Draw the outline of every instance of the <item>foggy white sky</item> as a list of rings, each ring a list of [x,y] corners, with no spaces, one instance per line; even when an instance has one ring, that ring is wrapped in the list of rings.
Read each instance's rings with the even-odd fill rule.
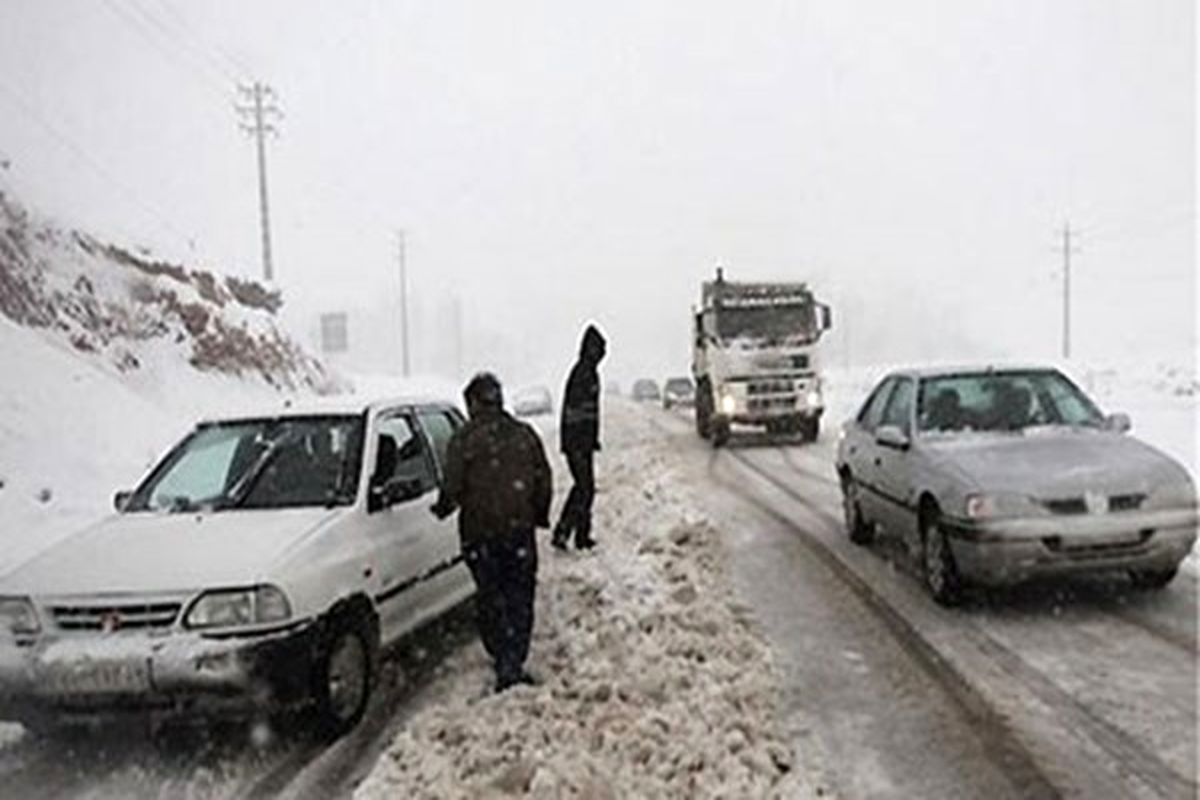
[[[687,372],[689,308],[718,258],[734,277],[809,279],[836,310],[830,357],[865,362],[994,356],[1033,360],[1056,356],[1059,330],[1057,230],[1067,218],[1081,231],[1075,263],[1077,354],[1083,358],[1192,351],[1195,345],[1194,7],[1190,0],[945,0],[789,2],[344,2],[127,0],[8,0],[0,5],[0,158],[13,161],[4,178],[41,209],[96,230],[236,272],[259,271],[253,150],[234,118],[232,77],[260,78],[275,87],[286,116],[270,151],[277,275],[295,311],[375,305],[382,319],[395,312],[394,228],[406,228],[417,312],[417,364],[445,356],[450,297],[461,295],[467,318],[467,367],[491,365],[516,378],[562,379],[584,321],[596,319],[613,339],[607,372],[625,382],[640,373]]]

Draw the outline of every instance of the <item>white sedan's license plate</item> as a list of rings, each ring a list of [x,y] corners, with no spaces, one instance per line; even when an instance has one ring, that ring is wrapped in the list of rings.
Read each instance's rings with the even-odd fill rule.
[[[140,661],[124,662],[80,662],[58,667],[47,677],[46,688],[50,693],[61,694],[133,693],[145,692],[151,688],[148,663]]]

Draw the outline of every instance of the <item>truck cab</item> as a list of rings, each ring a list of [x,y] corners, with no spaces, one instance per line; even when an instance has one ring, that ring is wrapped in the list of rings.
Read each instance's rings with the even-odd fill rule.
[[[693,371],[696,381],[696,422],[698,434],[718,447],[726,443],[734,425],[758,427],[773,435],[800,434],[807,440],[816,440],[824,408],[818,342],[831,325],[830,308],[816,300],[805,282],[734,282],[725,280],[722,270],[718,270],[716,280],[703,283],[701,304],[693,316]]]

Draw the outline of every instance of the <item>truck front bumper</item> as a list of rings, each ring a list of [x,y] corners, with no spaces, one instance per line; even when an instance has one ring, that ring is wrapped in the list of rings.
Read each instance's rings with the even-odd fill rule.
[[[309,698],[311,669],[317,639],[314,625],[304,621],[273,632],[226,638],[208,638],[192,632],[155,635],[137,633],[67,637],[18,645],[10,636],[0,643],[0,718],[19,720],[49,713],[59,716],[85,716],[135,711],[216,715],[283,708],[305,702]]]
[[[1113,570],[1164,571],[1175,569],[1191,550],[1197,539],[1197,513],[1193,508],[1116,514],[1082,515],[1075,517],[1044,517],[978,522],[956,521],[945,525],[957,568],[965,580],[987,585],[1009,584],[1040,576]]]

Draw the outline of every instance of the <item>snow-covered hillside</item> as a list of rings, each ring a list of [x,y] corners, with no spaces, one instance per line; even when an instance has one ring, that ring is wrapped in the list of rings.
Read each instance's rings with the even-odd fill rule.
[[[330,389],[332,378],[278,325],[279,293],[252,282],[154,260],[40,218],[0,191],[0,437],[0,571],[110,510],[113,491],[133,486],[145,469],[201,415],[243,406],[263,407],[282,403],[284,396]]]

